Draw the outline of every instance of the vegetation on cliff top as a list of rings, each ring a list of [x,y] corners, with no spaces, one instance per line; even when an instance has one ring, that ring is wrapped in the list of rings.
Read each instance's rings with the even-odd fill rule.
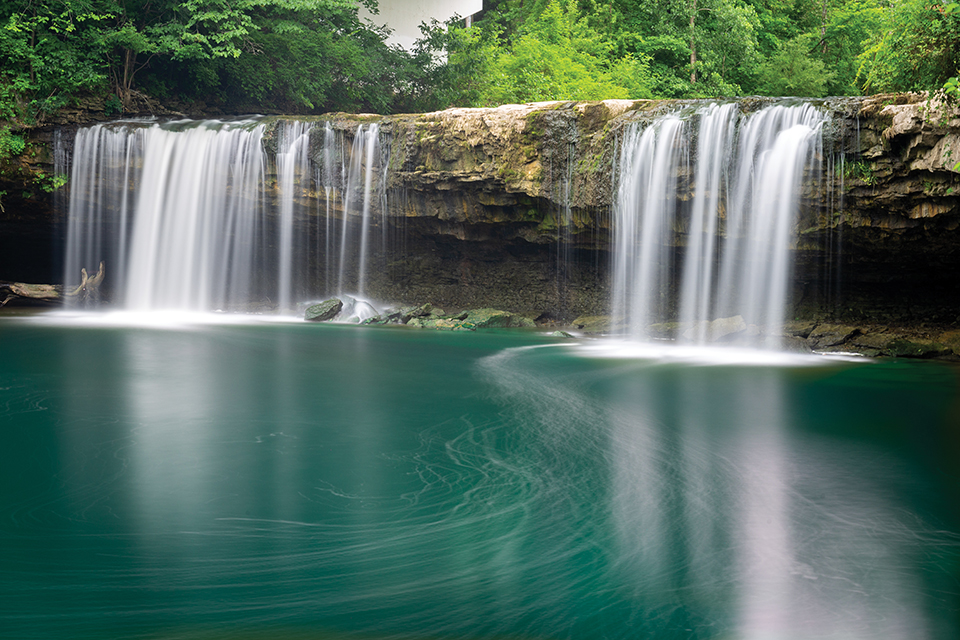
[[[593,78],[606,83],[607,96],[686,98],[742,95],[821,96],[936,89],[956,75],[960,60],[960,14],[956,2],[929,0],[610,0],[501,0],[489,3],[494,7],[470,29],[452,29],[450,65],[465,79],[458,101],[476,105],[495,104],[510,96],[525,99],[590,99],[597,93],[594,84],[576,82],[574,71],[582,65],[601,70]],[[630,67],[630,83],[618,70]]]
[[[143,95],[175,104],[219,109],[226,113],[259,112],[314,113],[341,110],[385,113],[551,99],[682,98],[755,94],[816,96],[937,88],[956,75],[960,56],[960,9],[948,0],[516,0],[491,0],[474,26],[424,24],[424,37],[413,52],[386,44],[387,32],[359,18],[358,2],[374,10],[377,0],[25,0],[0,3],[0,153],[8,155],[19,147],[9,129],[42,122],[58,110],[87,95],[99,98],[108,117],[132,110]]]

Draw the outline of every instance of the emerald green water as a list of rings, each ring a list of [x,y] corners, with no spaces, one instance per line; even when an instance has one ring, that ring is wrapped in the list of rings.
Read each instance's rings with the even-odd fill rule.
[[[956,639],[960,630],[960,379],[950,365],[899,361],[744,366],[614,357],[533,334],[449,333],[290,323],[167,328],[75,326],[36,319],[0,318],[0,638],[460,638]]]

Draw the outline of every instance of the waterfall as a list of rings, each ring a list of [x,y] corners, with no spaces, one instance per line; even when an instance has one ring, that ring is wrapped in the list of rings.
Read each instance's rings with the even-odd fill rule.
[[[70,199],[68,209],[68,237],[64,262],[65,276],[64,281],[68,287],[77,284],[82,267],[94,273],[101,260],[110,266],[115,289],[122,289],[126,279],[127,241],[134,195],[131,191],[132,184],[139,182],[141,164],[130,162],[132,158],[142,156],[145,130],[132,122],[115,125],[98,125],[77,131],[74,143],[74,150],[70,171]]]
[[[337,135],[328,121],[324,127],[323,166],[318,170],[317,183],[323,185],[324,193],[324,226],[323,243],[325,290],[330,291],[332,286],[331,269],[332,246],[331,241],[335,223],[332,206],[336,188],[335,178],[337,174],[335,170],[337,159]]]
[[[253,119],[237,121],[117,122],[78,130],[73,148],[65,283],[76,284],[81,267],[95,273],[100,261],[106,262],[109,292],[117,305],[130,309],[229,310],[278,309],[283,314],[322,296],[378,292],[392,246],[386,203],[391,137],[375,123],[358,124],[351,130],[328,123]],[[645,124],[628,123],[618,141],[613,211],[612,312],[634,339],[648,338],[650,325],[663,323],[654,336],[672,330],[673,336],[699,344],[716,338],[712,319],[742,315],[756,346],[776,347],[788,295],[802,179],[818,170],[824,116],[811,105],[774,105],[748,114],[737,104],[699,103]],[[573,260],[575,214],[572,204],[577,141],[568,140],[550,157],[556,221],[556,291],[565,291]]]
[[[277,179],[280,195],[280,244],[278,254],[278,302],[281,311],[290,309],[293,296],[292,272],[294,265],[294,207],[296,196],[308,186],[311,179],[309,153],[311,123],[295,122],[285,123],[278,129]],[[302,246],[300,254],[305,251]]]
[[[349,160],[342,169],[343,174],[342,181],[345,191],[342,195],[344,221],[341,234],[338,285],[338,292],[344,292],[348,284],[348,271],[350,267],[351,251],[355,251],[357,259],[355,292],[359,295],[364,294],[369,236],[370,213],[374,172],[379,167],[378,140],[379,128],[377,123],[367,126],[359,125],[355,134]],[[359,214],[360,218],[360,239],[353,237],[349,216]]]
[[[260,230],[257,217],[264,179],[265,161],[261,145],[264,127],[206,122],[192,124],[186,131],[151,126],[144,131],[142,164],[133,220],[123,297],[125,307],[135,310],[164,309],[193,310],[211,310],[242,302],[249,295],[257,257],[251,249]]]
[[[674,336],[695,343],[709,342],[715,335],[710,320],[738,315],[756,329],[745,331],[754,347],[777,348],[788,297],[801,184],[805,171],[813,171],[822,152],[821,133],[824,116],[811,105],[792,106],[774,105],[748,115],[741,114],[736,104],[709,104],[690,115],[670,114],[645,127],[635,123],[626,129],[620,152],[620,169],[614,212],[613,315],[632,339],[649,339],[651,324],[678,321]],[[697,138],[691,154],[690,137]]]
[[[669,281],[671,269],[669,263],[672,256],[666,247],[677,209],[677,185],[679,168],[687,163],[688,155],[683,135],[685,123],[677,117],[667,116],[646,129],[634,127],[627,132],[621,150],[621,176],[614,214],[615,244],[613,316],[628,323],[630,336],[639,336],[645,326],[666,315],[664,286]]]
[[[294,311],[299,304],[328,294],[363,292],[370,256],[370,230],[374,208],[384,208],[385,175],[377,125],[360,126],[352,140],[326,122],[322,130],[309,122],[285,121],[276,124],[275,192],[266,149],[268,129],[260,119],[236,121],[116,122],[78,130],[74,141],[64,282],[77,283],[81,267],[93,274],[102,260],[107,266],[109,288],[116,305],[131,310],[245,310],[274,307],[282,313]],[[318,138],[316,158],[311,154],[311,136]]]

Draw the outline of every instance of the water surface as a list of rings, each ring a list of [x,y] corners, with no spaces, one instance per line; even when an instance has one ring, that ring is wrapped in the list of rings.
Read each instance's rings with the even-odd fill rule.
[[[952,365],[910,362],[823,362],[813,366],[752,366],[613,357],[532,334],[431,332],[298,323],[159,327],[96,327],[5,317],[0,322],[0,625],[3,638],[482,638],[953,639],[958,636],[960,523],[960,382]]]

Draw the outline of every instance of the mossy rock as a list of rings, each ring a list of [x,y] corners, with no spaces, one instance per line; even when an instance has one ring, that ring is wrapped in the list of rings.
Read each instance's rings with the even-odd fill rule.
[[[797,337],[804,339],[808,338],[816,327],[816,323],[811,321],[805,321],[798,320],[794,321],[789,321],[784,324],[784,333],[787,335]]]
[[[888,355],[896,357],[915,358],[935,358],[950,355],[953,351],[946,345],[936,342],[921,340],[909,340],[905,338],[898,338],[889,342],[883,351]]]
[[[421,328],[426,328],[438,330],[459,331],[475,331],[477,327],[472,323],[461,319],[453,318],[418,317],[410,320],[406,325]]]
[[[307,321],[318,322],[331,320],[336,317],[341,311],[343,307],[343,302],[336,297],[308,307],[305,312],[304,319]]]
[[[748,327],[743,317],[739,315],[731,317],[719,318],[714,320],[697,323],[685,330],[682,335],[686,339],[692,339],[701,334],[709,341],[717,341],[725,337],[746,332]]]
[[[952,330],[942,333],[939,337],[937,341],[951,348],[954,353],[960,354],[960,330]]]
[[[467,311],[464,320],[465,322],[473,325],[477,328],[526,328],[535,327],[534,321],[524,316],[504,311],[491,308],[483,308]]]
[[[588,333],[598,333],[609,332],[611,325],[611,320],[609,316],[582,316],[573,320],[572,324],[577,328]]]
[[[431,303],[425,303],[425,304],[413,307],[402,307],[399,311],[399,319],[400,323],[405,324],[409,323],[411,319],[415,318],[428,317],[433,316],[433,307]]]

